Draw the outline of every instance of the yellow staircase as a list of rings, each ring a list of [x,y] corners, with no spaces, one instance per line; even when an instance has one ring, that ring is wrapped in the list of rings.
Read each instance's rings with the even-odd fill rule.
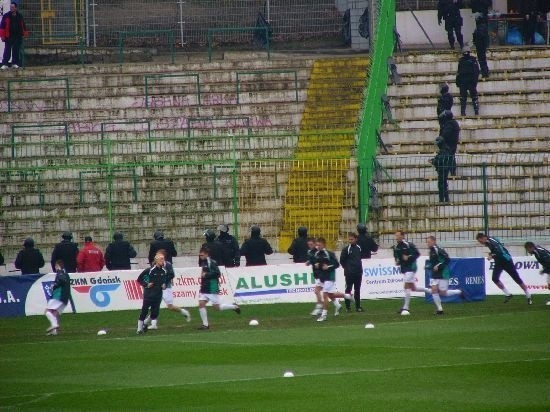
[[[334,248],[338,238],[344,208],[356,206],[344,204],[348,183],[347,175],[350,168],[350,160],[355,141],[355,127],[361,105],[369,59],[365,57],[350,58],[317,60],[314,64],[308,87],[307,99],[301,122],[300,133],[295,151],[295,161],[289,175],[284,205],[283,224],[279,240],[279,251],[285,251],[296,234],[296,229],[300,226],[308,227],[310,235],[326,238],[329,247]]]

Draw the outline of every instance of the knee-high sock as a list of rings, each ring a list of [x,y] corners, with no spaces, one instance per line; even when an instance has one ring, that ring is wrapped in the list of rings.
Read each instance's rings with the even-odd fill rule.
[[[409,310],[410,303],[411,297],[411,290],[409,289],[405,289],[405,293],[404,300],[403,309]]]
[[[59,326],[58,321],[56,317],[52,312],[48,311],[46,311],[45,315],[50,322],[52,328],[58,328]]]
[[[181,308],[180,311],[183,316],[190,317],[190,312],[187,310],[183,308]]]
[[[231,310],[235,310],[237,306],[233,304],[220,304],[219,307],[220,311]]]
[[[205,308],[199,308],[199,312],[202,322],[204,326],[209,326],[207,315],[207,309]]]
[[[460,295],[462,293],[461,290],[455,289],[451,290],[447,290],[446,292],[446,296],[451,296]]]
[[[143,331],[144,321],[138,320],[138,325],[137,330],[141,331],[142,329]]]
[[[435,304],[438,311],[443,311],[441,303],[441,299],[439,294],[437,293],[432,293],[432,295],[434,303]]]

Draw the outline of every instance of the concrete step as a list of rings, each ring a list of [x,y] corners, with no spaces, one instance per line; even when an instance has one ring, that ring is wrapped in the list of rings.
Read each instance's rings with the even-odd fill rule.
[[[487,54],[488,58],[508,60],[516,59],[533,58],[550,57],[550,47],[546,46],[517,47],[509,46],[492,46],[488,49]],[[407,62],[426,63],[437,61],[446,60],[455,61],[462,55],[458,49],[454,51],[448,50],[439,50],[435,51],[429,50],[425,50],[398,52],[395,53],[395,58],[397,63]],[[475,48],[472,48],[474,56],[475,54]]]

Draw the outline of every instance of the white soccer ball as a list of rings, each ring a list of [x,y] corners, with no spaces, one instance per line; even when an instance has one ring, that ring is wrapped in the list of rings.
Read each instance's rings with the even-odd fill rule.
[[[401,312],[401,316],[409,316],[410,314],[411,313],[407,310],[402,310]]]
[[[370,323],[367,323],[365,326],[365,328],[370,329],[375,327],[374,324]]]
[[[546,305],[549,306],[550,306],[550,301],[546,302]]]
[[[259,324],[258,320],[254,319],[252,319],[251,321],[250,319],[249,325],[252,326],[258,326]]]
[[[107,331],[105,330],[99,330],[97,333],[98,336],[105,335],[107,334]]]
[[[283,375],[283,377],[287,378],[294,377],[294,375],[292,371],[286,371]]]

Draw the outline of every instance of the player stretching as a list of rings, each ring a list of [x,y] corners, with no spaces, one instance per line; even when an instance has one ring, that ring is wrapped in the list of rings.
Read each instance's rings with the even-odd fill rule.
[[[546,278],[548,285],[548,289],[550,289],[550,251],[538,245],[536,245],[532,242],[526,242],[524,246],[526,250],[529,254],[534,255],[535,257],[542,267],[540,271],[540,275],[546,274]],[[550,306],[550,300],[545,304]]]
[[[332,300],[335,307],[335,316],[339,316],[339,311],[342,307],[337,298],[344,298],[348,300],[352,299],[352,295],[342,293],[336,291],[336,281],[335,283],[336,270],[340,265],[333,252],[326,250],[326,240],[322,237],[317,239],[317,248],[318,250],[315,256],[314,268],[319,269],[319,278],[323,285],[323,310],[317,320],[319,322],[326,321],[327,317],[329,300]]]
[[[464,295],[462,291],[457,289],[452,290],[448,290],[450,271],[449,266],[450,258],[447,252],[436,244],[436,239],[434,236],[430,236],[426,239],[426,243],[429,249],[429,259],[426,264],[426,268],[431,270],[430,283],[431,291],[434,303],[437,309],[435,313],[437,315],[443,315],[443,310],[440,296],[450,296],[459,295],[464,299]]]
[[[173,281],[175,275],[172,264],[166,260],[166,252],[164,249],[160,249],[156,254],[162,254],[165,258],[164,268],[166,271],[166,281],[165,288],[162,292],[162,299],[167,306],[167,309],[173,311],[182,315],[186,317],[187,322],[190,322],[191,316],[188,310],[179,307],[173,304],[174,298],[172,289]],[[150,325],[150,316],[147,317],[144,322],[146,325]],[[157,324],[148,326],[149,329],[157,329]]]
[[[419,251],[414,244],[405,240],[405,232],[400,230],[395,233],[395,237],[397,244],[393,246],[393,252],[396,263],[400,268],[401,273],[404,275],[404,304],[398,313],[402,314],[404,311],[409,312],[409,309],[411,297],[411,292],[415,291],[420,292],[431,293],[431,289],[427,288],[421,288],[417,287],[415,278],[417,269],[416,261],[420,255]]]
[[[494,259],[494,266],[492,276],[492,281],[505,293],[505,303],[514,297],[500,280],[500,276],[503,270],[507,272],[512,278],[521,288],[524,292],[526,296],[528,305],[532,305],[532,299],[531,295],[516,269],[512,258],[508,251],[497,238],[489,237],[483,233],[478,233],[476,238],[479,243],[489,248],[490,252],[487,258],[489,260]]]
[[[233,310],[238,314],[242,313],[240,307],[236,304],[220,304],[219,292],[220,290],[219,285],[220,271],[216,262],[209,258],[209,252],[208,248],[204,247],[200,249],[199,255],[199,259],[201,270],[201,285],[199,293],[199,313],[203,324],[197,329],[202,330],[209,330],[209,324],[207,314],[206,303],[211,302],[215,310],[223,311],[226,310]]]
[[[70,281],[70,277],[64,268],[64,264],[62,260],[56,260],[54,264],[56,274],[51,297],[48,301],[45,315],[50,322],[51,326],[47,330],[47,335],[57,335],[60,321],[60,316],[65,308],[71,296]]]

